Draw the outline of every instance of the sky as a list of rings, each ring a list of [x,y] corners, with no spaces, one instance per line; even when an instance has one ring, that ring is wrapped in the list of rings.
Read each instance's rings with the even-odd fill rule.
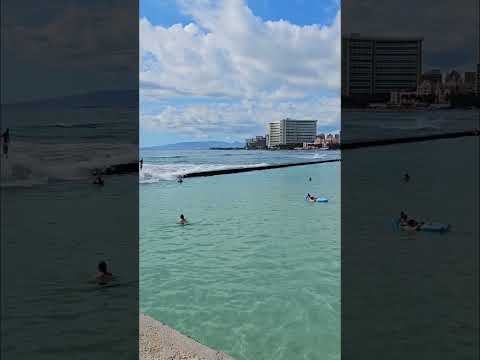
[[[479,0],[391,0],[387,1],[375,0],[344,0],[342,4],[342,33],[346,34],[358,32],[367,35],[375,35],[379,34],[388,35],[410,36],[423,38],[422,51],[422,67],[424,71],[431,69],[439,69],[444,73],[454,69],[461,72],[468,71],[476,71],[476,65],[479,61],[479,28]]]
[[[286,117],[318,120],[318,131],[337,131],[340,127],[340,19],[339,0],[140,0],[140,146],[144,147],[186,141],[214,140],[231,142],[266,133],[268,122]]]
[[[1,23],[1,103],[10,103],[45,99],[104,90],[134,90],[138,85],[138,11],[137,2],[84,0],[51,0],[40,5],[36,0],[25,0],[21,2],[14,0],[2,0]]]

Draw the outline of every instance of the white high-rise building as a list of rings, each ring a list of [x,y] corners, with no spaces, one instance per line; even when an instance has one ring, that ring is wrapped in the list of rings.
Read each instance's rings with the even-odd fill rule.
[[[317,120],[299,120],[286,118],[278,121],[271,122],[269,125],[269,138],[268,147],[275,147],[283,145],[291,145],[307,143],[313,143],[316,136],[317,124]]]

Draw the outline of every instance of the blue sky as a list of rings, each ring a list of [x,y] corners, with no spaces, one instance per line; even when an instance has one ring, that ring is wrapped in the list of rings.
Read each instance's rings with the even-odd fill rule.
[[[319,130],[335,130],[339,128],[340,103],[339,98],[340,73],[339,48],[339,0],[256,0],[141,0],[140,5],[140,146],[151,146],[183,141],[213,140],[242,141],[247,137],[265,133],[268,122],[283,117],[316,118],[319,122]]]
[[[283,19],[298,25],[317,24],[327,24],[331,22],[339,8],[339,0],[249,0],[245,2],[255,15],[260,17],[265,20],[278,20]],[[140,0],[140,17],[147,17],[154,25],[170,26],[179,23],[185,24],[191,22],[192,18],[181,11],[177,4],[177,0]]]

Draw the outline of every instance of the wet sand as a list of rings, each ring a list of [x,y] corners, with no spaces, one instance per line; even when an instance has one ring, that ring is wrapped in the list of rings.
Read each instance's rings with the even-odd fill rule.
[[[224,353],[213,350],[205,346],[148,316],[140,314],[140,324],[139,345],[140,359],[143,360],[235,360]]]

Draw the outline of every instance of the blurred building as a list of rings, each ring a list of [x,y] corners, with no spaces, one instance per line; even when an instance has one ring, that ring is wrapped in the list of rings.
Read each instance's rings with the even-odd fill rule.
[[[338,134],[333,134],[335,135],[330,134],[326,135],[322,133],[316,136],[314,141],[313,143],[309,143],[305,142],[303,145],[304,150],[305,149],[318,148],[335,148],[339,146],[340,144],[340,135]]]
[[[462,79],[460,73],[455,70],[452,70],[445,76],[444,87],[448,90],[449,94],[457,94],[463,92],[464,88]]]
[[[421,80],[429,82],[432,86],[441,85],[442,83],[442,74],[440,70],[438,69],[432,69],[422,74]]]
[[[464,84],[465,92],[470,93],[474,93],[476,90],[476,79],[477,75],[476,72],[465,72],[464,75]]]
[[[422,38],[418,37],[369,37],[354,34],[342,38],[342,96],[362,96],[383,95],[387,98],[392,91],[412,91],[416,89],[421,80],[422,68]]]
[[[254,138],[246,139],[246,148],[250,150],[255,149],[259,150],[268,148],[267,147],[267,141],[266,137],[262,136],[257,136]]]
[[[476,82],[476,94],[479,95],[480,95],[480,63],[478,64],[477,65]]]

